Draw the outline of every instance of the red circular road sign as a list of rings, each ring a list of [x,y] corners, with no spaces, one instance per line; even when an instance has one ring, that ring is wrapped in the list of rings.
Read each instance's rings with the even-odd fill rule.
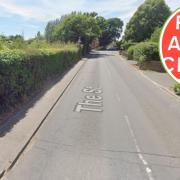
[[[171,77],[179,83],[180,83],[180,9],[177,10],[177,11],[173,13],[166,23],[162,31],[160,41],[160,54],[162,62],[166,70],[171,76]]]

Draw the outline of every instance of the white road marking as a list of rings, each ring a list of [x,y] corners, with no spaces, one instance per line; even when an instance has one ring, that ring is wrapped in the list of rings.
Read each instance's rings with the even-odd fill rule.
[[[135,134],[132,127],[128,117],[127,115],[125,116],[124,116],[128,126],[128,128],[133,139],[138,155],[138,156],[142,163],[145,167],[146,174],[148,175],[149,180],[155,180],[152,174],[152,169],[150,168],[148,163],[145,159],[142,153],[141,154],[141,150],[138,144],[137,140],[135,136]]]
[[[101,94],[104,92],[99,88],[93,88],[90,86],[91,87],[87,87],[83,88],[82,92],[85,93],[89,93],[85,96],[85,100],[83,100],[83,101],[76,104],[74,111],[79,112],[86,111],[99,112],[103,112],[103,108],[102,110],[103,104],[103,97],[99,95],[96,94]],[[93,96],[92,94],[93,92]]]
[[[104,111],[100,108],[95,108],[91,107],[93,108],[88,107],[84,107],[80,104],[77,104],[75,108],[75,111],[78,112],[86,111],[97,112],[102,112]]]

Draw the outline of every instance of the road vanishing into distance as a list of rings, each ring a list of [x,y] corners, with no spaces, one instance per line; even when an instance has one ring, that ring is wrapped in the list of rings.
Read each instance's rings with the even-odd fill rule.
[[[50,114],[22,156],[17,163],[4,179],[13,180],[180,180],[180,102],[177,98],[172,96],[145,78],[141,73],[118,56],[117,52],[107,51],[92,52],[92,53],[78,74]]]

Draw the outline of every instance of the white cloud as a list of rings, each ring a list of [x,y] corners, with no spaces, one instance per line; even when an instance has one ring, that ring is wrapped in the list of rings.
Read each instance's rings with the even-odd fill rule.
[[[13,3],[9,0],[1,0],[0,3],[0,7],[4,9],[2,10],[9,14],[14,15],[12,14],[23,16],[21,17],[28,18],[35,18],[42,19],[41,20],[45,18],[46,17],[42,14],[41,13],[41,9],[34,7],[24,7],[20,5]]]
[[[24,18],[24,20],[21,24],[23,28],[23,22],[29,25],[28,30],[34,32],[35,32],[39,29],[43,29],[47,21],[57,18],[65,14],[69,13],[73,11],[87,11],[89,12],[94,11],[98,13],[103,16],[108,17],[116,16],[122,19],[126,24],[129,20],[140,4],[141,4],[146,0],[62,0],[7,0],[0,0],[0,17],[13,17],[15,15]],[[167,4],[174,10],[180,7],[180,0],[166,0]],[[35,21],[39,22],[33,26]],[[6,29],[9,31],[10,28]],[[9,25],[10,23],[12,21],[9,21]],[[21,18],[19,19],[21,22]]]
[[[50,19],[53,18],[58,17],[64,14],[69,13],[72,11],[95,11],[103,15],[113,14],[113,12],[119,12],[120,15],[125,16],[132,14],[131,12],[134,12],[140,4],[144,2],[144,0],[127,0],[129,1],[121,0],[98,0],[100,1],[94,0],[89,1],[87,0],[68,0],[64,1],[56,0],[39,0],[38,2],[39,6],[36,5],[36,6],[29,2],[34,2],[34,0],[28,0],[26,4],[26,6],[20,5],[22,4],[22,0],[0,0],[0,7],[7,11],[6,12],[10,14],[14,14],[22,16],[26,18],[32,18],[45,21]],[[166,1],[171,8],[174,9],[178,8],[178,6],[180,6],[179,0],[166,0]]]
[[[102,15],[108,16],[114,13],[115,12],[119,12],[120,16],[122,13],[122,20],[124,15],[124,17],[127,17],[130,13],[130,12],[134,11],[140,3],[144,1],[145,0],[133,0],[129,1],[119,0],[98,0],[100,1],[92,0],[91,2],[86,0],[77,0],[79,1],[71,0],[62,1],[56,0],[40,0],[39,2],[40,6],[37,6],[29,4],[28,5],[29,1],[26,6],[21,5],[20,0],[1,0],[0,3],[0,7],[9,14],[13,15],[17,15],[30,19],[34,19],[42,21],[47,21],[51,19],[59,17],[64,14],[69,13],[72,11],[95,11],[101,14]]]
[[[120,15],[123,20],[129,19],[130,17],[140,4],[144,2],[144,0],[127,0],[129,1],[121,0],[88,0],[77,0],[79,1],[73,0],[67,0],[63,1],[59,0],[39,0],[38,2],[39,6],[35,5],[36,4],[34,0],[28,0],[26,1],[27,3],[22,5],[22,0],[0,0],[0,6],[2,10],[6,12],[6,14],[13,15],[17,15],[30,19],[35,19],[41,21],[47,21],[51,19],[59,17],[64,14],[69,13],[72,11],[95,11],[102,15],[108,16],[113,15],[114,12],[119,12],[119,17]],[[165,0],[172,9],[176,9],[180,5],[179,0]],[[1,16],[2,12],[0,15]]]

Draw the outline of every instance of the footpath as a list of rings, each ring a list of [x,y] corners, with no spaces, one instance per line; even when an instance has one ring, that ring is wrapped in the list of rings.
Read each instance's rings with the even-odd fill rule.
[[[130,60],[128,60],[124,57],[120,55],[120,58],[125,61],[131,66],[134,68],[136,68],[146,79],[150,81],[154,84],[158,86],[162,89],[170,93],[171,95],[176,96],[180,99],[175,93],[173,89],[175,84],[176,84],[175,80],[172,79],[169,74],[164,72],[165,73],[159,72],[148,70],[141,70],[137,67],[136,63],[137,65],[136,61]]]
[[[3,176],[3,175],[11,169],[18,159],[23,153],[26,148],[31,141],[34,136],[41,126],[46,119],[46,118],[52,110],[53,108],[60,99],[60,98],[64,93],[85,63],[86,61],[87,60],[83,59],[76,64],[66,75],[64,75],[62,79],[58,82],[43,95],[38,101],[34,102],[33,106],[28,109],[23,110],[12,118],[18,119],[18,123],[14,124],[10,131],[5,134],[4,136],[0,136],[0,180]]]

